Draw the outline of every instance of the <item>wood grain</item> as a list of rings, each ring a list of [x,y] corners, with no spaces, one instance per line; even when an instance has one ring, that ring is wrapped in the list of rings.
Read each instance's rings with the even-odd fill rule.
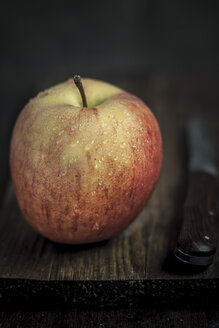
[[[79,246],[68,246],[53,243],[42,237],[30,228],[23,218],[18,207],[11,183],[9,185],[5,196],[0,218],[0,305],[6,305],[23,303],[35,305],[68,304],[90,306],[98,306],[145,305],[173,303],[192,305],[196,302],[202,304],[208,301],[213,304],[217,298],[219,285],[219,257],[217,252],[214,263],[203,272],[190,273],[177,270],[172,261],[170,255],[175,245],[180,225],[180,215],[186,193],[187,183],[186,153],[183,136],[183,130],[185,123],[191,112],[201,113],[211,126],[216,138],[219,137],[217,126],[219,99],[215,79],[209,80],[206,91],[206,81],[196,78],[188,80],[182,77],[177,77],[153,76],[132,77],[128,80],[124,81],[118,79],[112,82],[137,95],[148,103],[154,112],[160,124],[163,137],[164,159],[160,180],[152,197],[147,205],[134,223],[121,234],[109,241],[96,244]]]
[[[211,328],[216,328],[217,326],[219,316],[218,312],[209,313],[199,310],[170,310],[166,311],[158,310],[151,310],[147,311],[137,309],[133,310],[122,309],[118,310],[98,311],[91,310],[51,311],[7,311],[0,313],[0,328],[9,328],[13,327],[20,328],[33,328],[52,327],[61,328],[65,327],[74,328],[106,328],[110,327],[125,328],[141,327],[148,328],[159,328],[163,327],[174,328],[207,328],[209,323]]]

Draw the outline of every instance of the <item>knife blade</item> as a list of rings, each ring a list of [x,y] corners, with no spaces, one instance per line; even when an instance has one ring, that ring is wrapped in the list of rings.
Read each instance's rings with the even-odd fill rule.
[[[174,253],[177,260],[181,262],[195,266],[206,266],[212,263],[216,249],[216,215],[217,185],[217,179],[218,171],[215,162],[215,153],[213,141],[209,129],[204,121],[198,117],[193,117],[188,122],[186,129],[186,136],[188,149],[189,159],[188,167],[189,171],[189,182],[187,194],[182,213],[182,223]]]

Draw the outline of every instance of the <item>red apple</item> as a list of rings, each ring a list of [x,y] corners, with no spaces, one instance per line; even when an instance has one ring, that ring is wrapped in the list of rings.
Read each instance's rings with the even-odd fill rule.
[[[90,79],[82,79],[87,101],[88,107],[82,104],[81,95],[75,84],[73,78],[43,92],[29,102],[21,112],[16,122],[13,132],[10,151],[10,166],[15,193],[22,213],[31,226],[44,236],[54,241],[63,243],[76,244],[95,242],[111,238],[127,227],[136,217],[143,208],[150,196],[158,180],[162,159],[162,143],[160,131],[157,121],[147,105],[138,98],[108,83]]]

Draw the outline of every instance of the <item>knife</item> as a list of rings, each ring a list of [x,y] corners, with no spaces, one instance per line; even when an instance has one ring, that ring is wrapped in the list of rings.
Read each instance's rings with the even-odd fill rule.
[[[216,211],[217,189],[217,170],[215,162],[213,142],[208,128],[203,120],[198,117],[193,117],[188,122],[186,129],[186,135],[189,158],[189,181],[188,190],[182,213],[182,223],[180,232],[178,236],[177,244],[174,252],[176,259],[184,263],[198,267],[207,266],[212,263],[216,249]]]

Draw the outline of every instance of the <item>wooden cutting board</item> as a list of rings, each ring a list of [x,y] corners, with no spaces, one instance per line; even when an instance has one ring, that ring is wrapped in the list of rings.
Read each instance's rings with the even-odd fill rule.
[[[210,123],[216,140],[219,136],[218,125],[218,117],[219,99],[215,79],[208,80],[175,78],[160,76],[139,76],[127,82],[119,81],[115,82],[121,87],[141,97],[152,109],[159,121],[163,137],[164,160],[160,180],[152,197],[134,223],[119,235],[111,240],[95,244],[79,246],[71,246],[56,244],[42,237],[30,228],[22,216],[18,207],[11,182],[9,183],[4,199],[0,216],[0,306],[20,304],[45,306],[58,305],[111,306],[137,306],[170,304],[203,305],[207,302],[216,303],[219,287],[219,252],[215,257],[214,263],[204,271],[197,273],[185,272],[172,261],[171,252],[175,244],[178,230],[180,226],[180,214],[187,187],[186,151],[183,135],[183,129],[188,116],[193,112],[198,112]]]

